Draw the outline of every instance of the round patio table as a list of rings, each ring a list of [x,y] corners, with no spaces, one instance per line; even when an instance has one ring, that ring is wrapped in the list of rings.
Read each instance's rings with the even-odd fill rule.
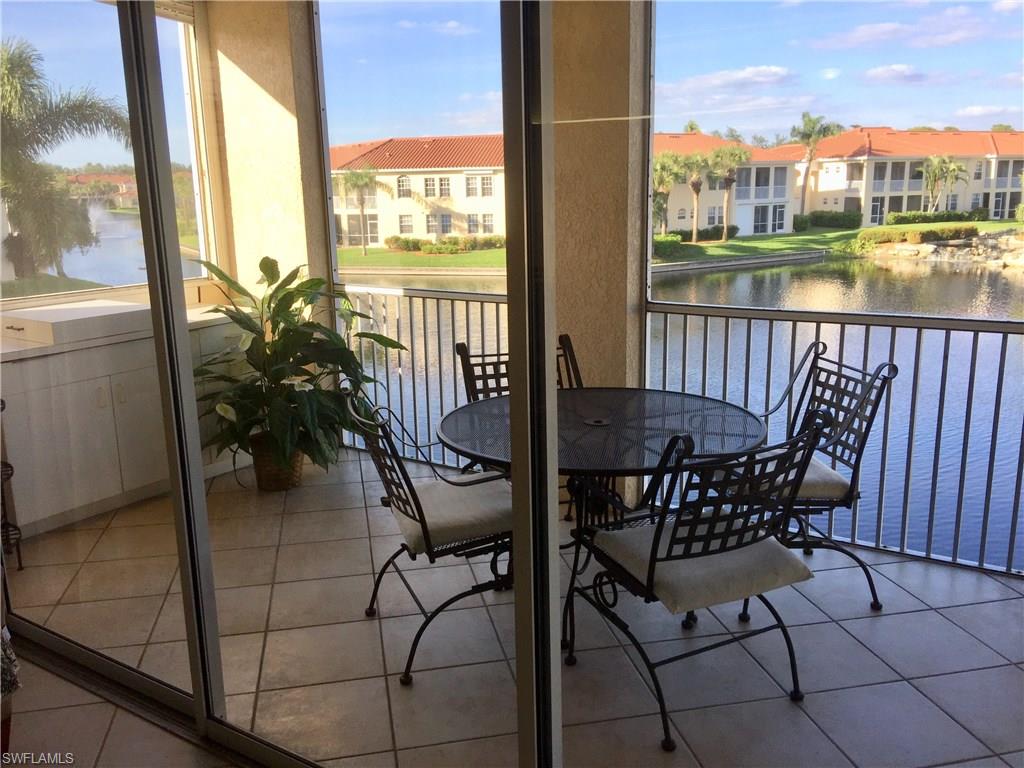
[[[557,391],[558,438],[558,469],[560,474],[570,476],[633,476],[651,473],[655,469],[670,437],[677,434],[690,434],[695,444],[694,459],[709,458],[751,450],[761,444],[766,435],[764,422],[749,410],[721,400],[693,394],[635,388],[576,388]],[[439,440],[452,451],[486,466],[511,468],[511,448],[509,396],[501,396],[468,403],[448,413],[436,428]]]

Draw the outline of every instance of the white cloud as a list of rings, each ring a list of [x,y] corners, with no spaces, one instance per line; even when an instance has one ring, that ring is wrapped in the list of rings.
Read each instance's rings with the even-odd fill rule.
[[[889,64],[868,69],[865,73],[865,78],[877,82],[895,82],[908,83],[921,82],[927,79],[926,75],[909,64]]]
[[[488,91],[481,93],[461,93],[457,100],[468,107],[464,110],[441,113],[441,117],[448,121],[453,127],[464,131],[487,132],[500,132],[502,128],[502,91]]]
[[[401,19],[396,24],[399,28],[408,30],[417,29],[425,29],[440,34],[448,36],[463,36],[475,34],[479,31],[475,28],[455,20],[422,22],[405,19]]]
[[[667,94],[717,90],[724,88],[733,89],[783,84],[794,79],[792,71],[784,67],[773,65],[759,65],[730,70],[722,70],[694,76],[661,86]]]
[[[993,105],[973,105],[959,109],[954,113],[958,117],[989,117],[1007,115],[1018,113],[1021,111],[1021,107],[991,106]]]
[[[841,76],[841,70],[834,68],[824,68],[819,73],[822,79],[829,80],[834,80]]]
[[[368,59],[364,58],[358,58],[355,63],[359,65],[364,65],[368,63]]]
[[[998,13],[1008,13],[1019,12],[1024,6],[1024,0],[995,0],[997,1],[992,3],[992,10]]]
[[[852,30],[811,42],[812,47],[824,49],[844,49],[872,45],[912,34],[912,28],[908,25],[895,22],[882,22],[855,26]]]

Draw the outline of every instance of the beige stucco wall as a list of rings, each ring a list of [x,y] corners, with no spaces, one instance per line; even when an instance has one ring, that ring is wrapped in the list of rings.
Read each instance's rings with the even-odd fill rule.
[[[205,3],[204,44],[199,54],[207,58],[203,86],[214,113],[209,129],[219,180],[223,220],[217,233],[219,258],[249,287],[259,279],[258,261],[266,255],[278,259],[283,272],[299,264],[308,264],[311,275],[327,276],[329,253],[322,141],[319,125],[311,28],[311,6],[303,3],[275,2]]]
[[[504,174],[501,168],[482,169],[437,169],[402,172],[378,171],[376,175],[379,184],[373,209],[367,206],[366,213],[378,215],[378,240],[381,245],[387,236],[402,234],[409,237],[434,238],[426,229],[426,214],[447,214],[452,216],[452,235],[468,235],[467,214],[477,214],[480,225],[477,235],[492,234],[505,235],[505,201]],[[450,196],[424,197],[424,181],[427,177],[434,179],[435,191],[439,193],[439,178],[449,178]],[[347,207],[344,195],[335,193],[335,213],[342,217],[342,228],[347,230],[346,215],[358,213],[358,208]],[[406,198],[397,197],[397,184],[399,176],[409,176],[412,195]],[[411,233],[399,233],[399,215],[411,215],[413,228]],[[481,196],[479,177],[490,176],[492,180],[492,195]],[[466,196],[466,179],[469,175],[477,178],[477,196]],[[493,233],[483,233],[483,214],[493,215]]]
[[[553,29],[555,140],[556,310],[559,331],[571,333],[587,386],[642,386],[644,375],[642,352],[645,316],[648,184],[646,151],[650,127],[645,115],[645,71],[644,8],[641,3],[613,2],[553,3]]]

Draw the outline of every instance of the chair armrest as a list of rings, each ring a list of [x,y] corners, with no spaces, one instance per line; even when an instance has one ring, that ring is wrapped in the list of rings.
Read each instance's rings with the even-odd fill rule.
[[[788,400],[791,395],[797,381],[800,377],[803,370],[812,356],[819,356],[824,354],[827,350],[827,345],[823,342],[819,341],[809,345],[788,383],[785,389],[776,402],[771,408],[763,413],[759,414],[759,418],[765,419],[780,409],[783,404]]]
[[[464,480],[467,476],[463,475],[458,479],[454,479],[438,473],[435,468],[434,472],[437,478],[450,485],[457,487],[468,487],[501,480],[510,480],[510,474],[496,470],[479,473],[475,473]]]

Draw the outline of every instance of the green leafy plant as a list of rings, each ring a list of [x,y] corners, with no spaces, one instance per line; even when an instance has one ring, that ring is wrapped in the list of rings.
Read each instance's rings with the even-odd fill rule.
[[[405,349],[401,344],[383,335],[367,331],[351,332],[355,318],[369,318],[353,309],[347,295],[327,290],[324,278],[300,279],[301,266],[281,277],[277,261],[266,256],[259,265],[265,287],[262,296],[256,296],[211,262],[200,262],[235,295],[224,292],[230,304],[209,310],[229,318],[242,332],[241,342],[195,367],[195,381],[212,389],[198,398],[204,406],[201,416],[215,416],[217,431],[204,442],[204,447],[213,445],[220,451],[253,453],[254,439],[267,443],[278,466],[288,466],[298,451],[323,468],[337,460],[344,430],[358,431],[351,412],[366,413],[369,406],[362,385],[373,381],[365,373],[347,338],[351,335],[389,349]],[[334,303],[345,332],[344,336],[316,319],[324,311],[322,301]]]
[[[858,211],[837,211],[815,210],[810,212],[809,217],[809,221],[812,226],[820,227],[846,229],[855,229],[861,227],[862,214]]]

